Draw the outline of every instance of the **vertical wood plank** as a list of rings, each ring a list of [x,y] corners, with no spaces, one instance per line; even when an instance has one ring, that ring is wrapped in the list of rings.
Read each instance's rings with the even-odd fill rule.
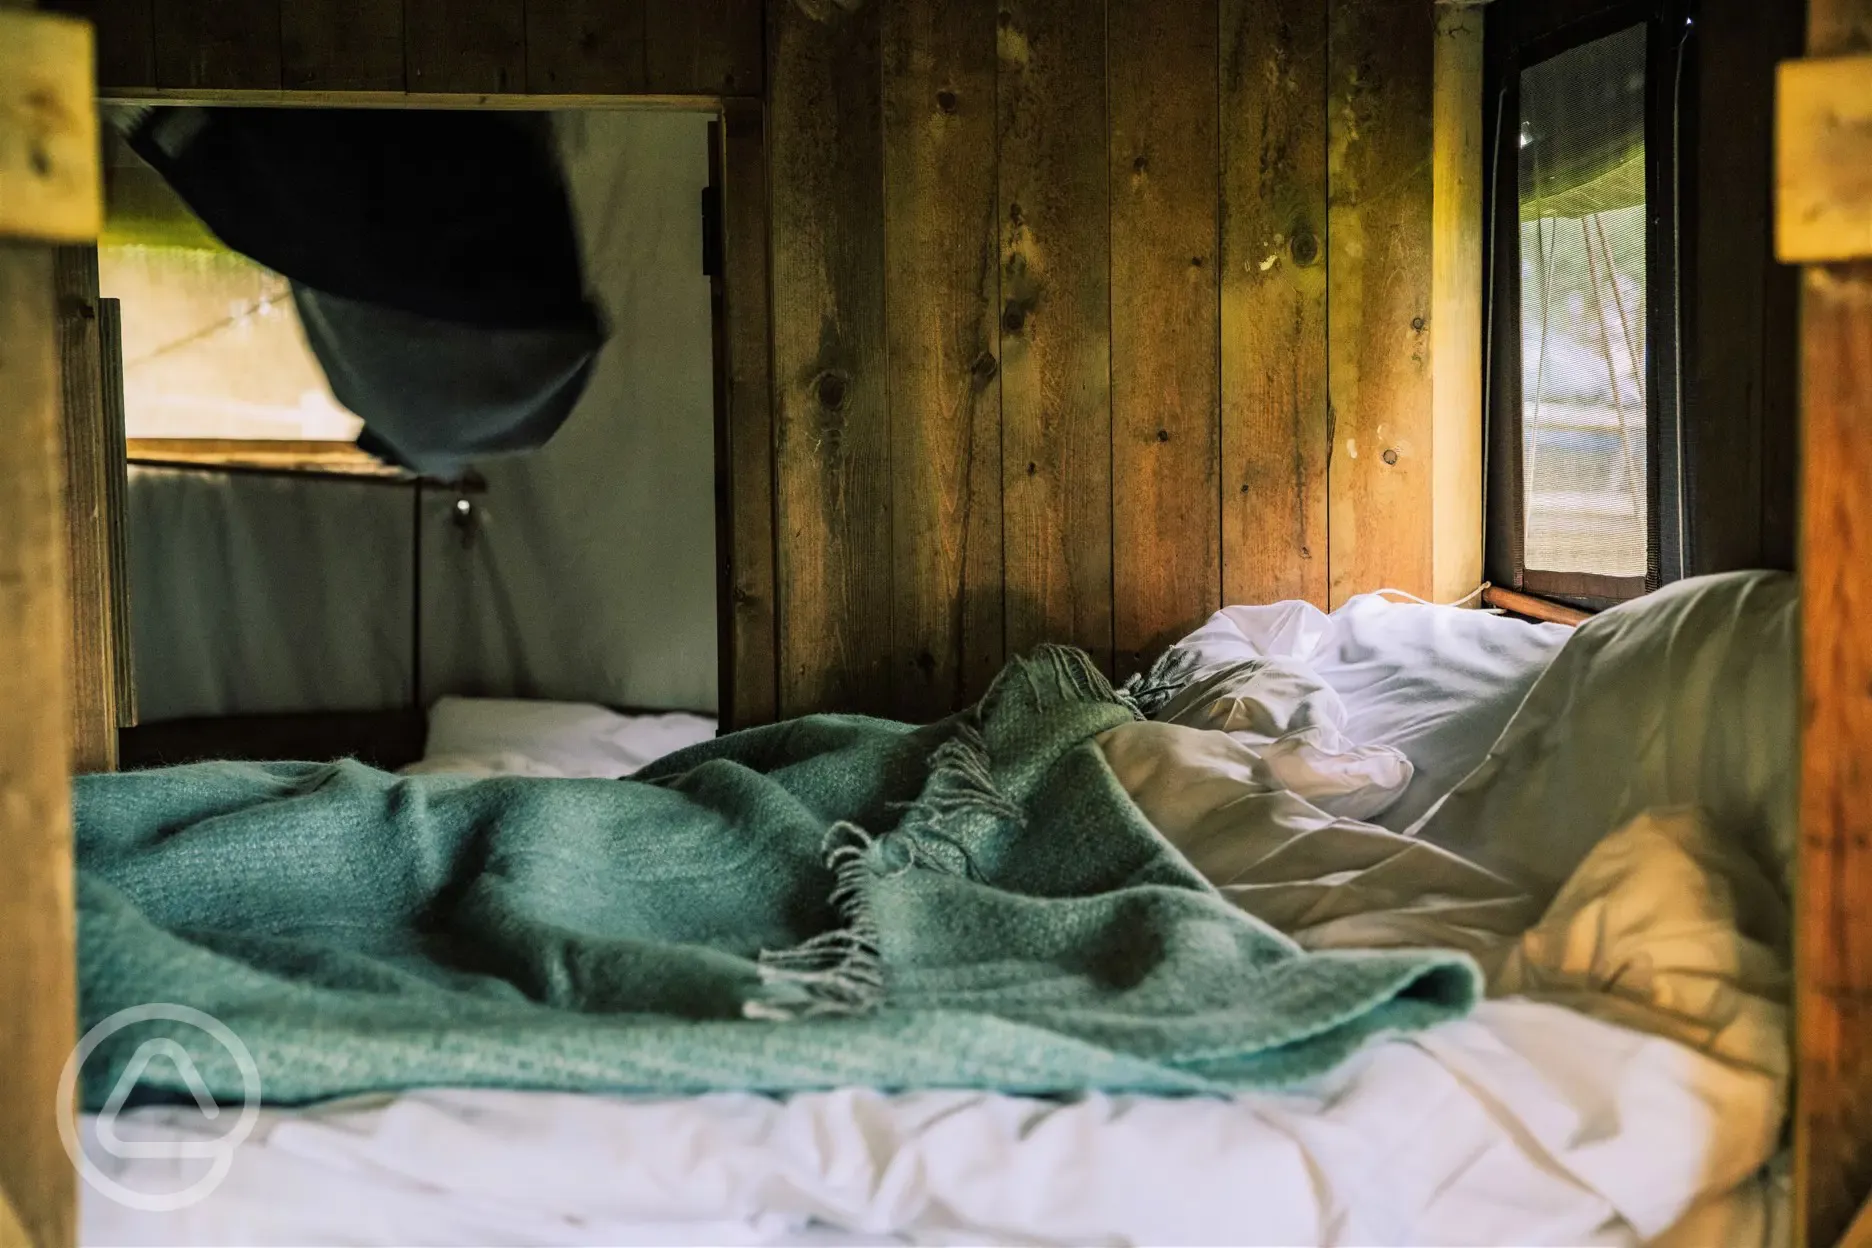
[[[768,112],[777,448],[777,512],[779,561],[780,711],[784,717],[826,709],[889,710],[892,594],[891,454],[886,382],[880,4],[811,17],[791,0],[770,0],[771,65]]]
[[[723,157],[725,344],[728,354],[728,462],[731,474],[732,633],[729,642],[733,665],[731,720],[735,728],[768,723],[778,718],[777,623],[775,601],[774,454],[773,390],[770,345],[767,164],[762,106],[734,102],[725,108]]]
[[[63,1064],[76,1042],[75,932],[69,774],[69,615],[59,455],[60,398],[51,249],[0,241],[0,427],[8,432],[0,441],[0,635],[10,651],[0,670],[0,789],[0,841],[8,865],[0,875],[0,999],[14,1004],[0,1012],[0,1058],[8,1075],[0,1081],[0,1173],[16,1218],[36,1244],[62,1248],[76,1241],[75,1174],[59,1139],[57,1087]]]
[[[625,93],[643,91],[645,79],[645,0],[525,0],[527,90],[536,93]]]
[[[1864,763],[1872,744],[1872,491],[1872,424],[1865,417],[1872,386],[1872,264],[1808,269],[1804,293],[1804,486],[1802,532],[1804,729],[1802,743],[1803,787],[1797,950],[1799,1076],[1796,1119],[1798,1202],[1806,1221],[1805,1244],[1831,1245],[1872,1188],[1872,921],[1872,852],[1865,812],[1872,807],[1872,770]]]
[[[1108,7],[1112,288],[1114,664],[1118,677],[1127,676],[1218,608],[1221,591],[1218,224],[1218,20],[1216,0],[1112,0]]]
[[[276,90],[282,86],[281,5],[296,0],[152,0],[155,37],[156,86],[163,88],[242,89]]]
[[[1872,1191],[1872,921],[1872,842],[1865,831],[1872,800],[1872,643],[1872,424],[1865,416],[1872,394],[1872,256],[1856,264],[1810,267],[1802,275],[1802,484],[1800,547],[1803,626],[1803,693],[1801,837],[1797,879],[1795,953],[1797,1074],[1794,1115],[1795,1245],[1833,1245]],[[1809,0],[1808,52],[1817,58],[1872,51],[1872,0]]]
[[[902,718],[935,719],[976,699],[1000,669],[1003,653],[1000,403],[996,331],[999,298],[995,158],[995,10],[989,3],[903,0],[884,7],[885,276],[892,468],[894,620],[893,706]]]
[[[1326,152],[1327,0],[1223,0],[1221,11],[1221,250],[1222,556],[1224,601],[1253,604],[1297,597],[1324,607],[1327,597],[1327,495]]]
[[[102,405],[104,414],[106,510],[109,530],[109,573],[114,691],[117,728],[134,727],[138,722],[135,676],[133,626],[130,604],[127,455],[120,300],[112,298],[99,299],[99,333],[101,356]]]
[[[113,542],[109,509],[110,478],[114,473],[102,387],[96,247],[87,245],[59,248],[54,265],[60,359],[62,448],[65,470],[64,498],[72,631],[72,769],[80,773],[115,770],[117,757],[115,618],[111,590]]]
[[[1356,594],[1390,586],[1428,597],[1433,587],[1433,420],[1430,358],[1434,8],[1424,0],[1332,0],[1329,54],[1329,377],[1333,441],[1329,468],[1330,600],[1334,607]]]
[[[998,33],[999,183],[1005,631],[1008,651],[1019,654],[1047,641],[1073,643],[1110,672],[1112,659],[1112,491],[1110,211],[1106,108],[1104,5],[1074,0],[1003,0]]]
[[[646,19],[647,90],[657,93],[759,96],[763,84],[762,61],[764,49],[761,0],[647,0]]]
[[[404,8],[393,0],[283,0],[280,9],[281,64],[282,84],[286,89],[403,91],[404,87]]]
[[[96,33],[97,84],[105,88],[147,88],[156,86],[154,22],[152,0],[57,0],[41,7],[86,19],[94,25]]]
[[[1485,141],[1484,70],[1484,7],[1473,0],[1437,6],[1434,63],[1431,327],[1432,344],[1431,494],[1433,508],[1431,597],[1437,602],[1456,602],[1471,594],[1483,580],[1484,363],[1483,356],[1484,224],[1487,208],[1483,178]]]
[[[504,93],[525,91],[527,69],[526,0],[404,0],[405,60],[408,89],[413,92]]]

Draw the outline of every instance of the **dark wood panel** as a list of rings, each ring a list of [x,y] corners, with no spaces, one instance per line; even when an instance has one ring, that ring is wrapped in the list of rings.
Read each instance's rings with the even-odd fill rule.
[[[7,433],[0,441],[0,637],[7,638],[8,658],[0,666],[0,747],[0,849],[7,867],[0,875],[0,997],[14,1005],[0,1012],[0,1127],[0,1174],[18,1224],[38,1244],[68,1246],[77,1240],[76,1175],[60,1144],[58,1085],[62,1068],[77,1039],[71,809],[69,779],[69,634],[60,465],[60,401],[51,250],[0,240],[0,425]]]
[[[156,86],[155,38],[152,0],[57,0],[42,7],[80,17],[92,22],[95,29],[98,86],[105,88],[146,88]]]
[[[157,85],[162,88],[239,89],[277,90],[282,86],[281,4],[297,0],[152,0]]]
[[[108,520],[112,661],[117,727],[134,726],[138,718],[130,589],[128,521],[128,468],[120,301],[112,297],[98,300],[101,388],[104,428],[105,509]]]
[[[404,0],[405,64],[409,91],[421,92],[507,93],[526,89],[527,39],[525,0]]]
[[[774,43],[768,117],[777,442],[780,698],[782,716],[831,709],[889,710],[892,595],[891,454],[886,384],[880,6],[872,3],[853,13],[834,8],[819,21],[788,0],[770,0],[769,33]]]
[[[404,60],[404,16],[402,6],[392,0],[283,0],[281,7],[281,69],[283,86],[289,89],[402,91],[405,87]]]
[[[1122,677],[1195,626],[1220,605],[1218,182],[1218,19],[1215,0],[1112,0],[1108,7],[1112,285],[1115,667]]]
[[[279,761],[329,761],[350,757],[384,770],[395,770],[421,759],[426,738],[426,718],[419,710],[398,709],[372,712],[332,712],[214,717],[161,721],[126,729],[120,735],[123,766],[127,771],[216,760]]]
[[[1010,653],[1049,641],[1076,644],[1110,672],[1112,651],[1112,489],[1110,217],[1107,150],[1104,7],[1075,0],[1005,0],[999,20],[999,210],[1001,246],[1001,388],[1003,453],[1005,634]]]
[[[623,93],[643,91],[645,81],[645,0],[525,0],[527,90],[537,93]]]
[[[1327,0],[1222,0],[1221,250],[1222,554],[1224,600],[1235,604],[1301,598],[1325,606],[1327,597],[1327,368],[1326,166]]]
[[[1329,54],[1329,376],[1334,437],[1329,471],[1331,552],[1330,601],[1335,606],[1358,593],[1390,586],[1428,597],[1433,591],[1433,422],[1429,328],[1432,278],[1432,143],[1434,6],[1383,0],[1332,0]]]
[[[1693,574],[1789,563],[1793,456],[1776,452],[1794,443],[1792,307],[1796,273],[1773,260],[1772,182],[1774,74],[1777,60],[1799,54],[1802,25],[1798,8],[1742,0],[1703,0],[1695,40],[1694,150],[1686,154],[1694,170],[1685,240],[1685,416]]]
[[[762,19],[762,0],[646,0],[647,89],[653,92],[758,96],[762,91],[764,45]]]
[[[116,728],[115,613],[112,602],[113,535],[109,507],[112,476],[117,472],[102,392],[103,368],[99,330],[97,250],[93,245],[60,248],[55,259],[61,388],[61,421],[66,525],[67,577],[71,600],[72,768],[79,773],[110,771],[116,766]]]
[[[995,19],[993,6],[930,0],[900,0],[883,8],[886,291],[890,415],[893,542],[893,706],[900,717],[932,720],[975,700],[1001,668],[1003,649],[1000,403],[997,333],[999,294],[995,161]]]
[[[724,263],[723,268],[724,319],[720,331],[728,359],[726,406],[732,611],[728,652],[733,664],[732,700],[726,704],[729,724],[736,728],[771,722],[777,718],[777,625],[775,599],[773,390],[770,349],[767,163],[762,108],[756,103],[729,103],[723,118]]]

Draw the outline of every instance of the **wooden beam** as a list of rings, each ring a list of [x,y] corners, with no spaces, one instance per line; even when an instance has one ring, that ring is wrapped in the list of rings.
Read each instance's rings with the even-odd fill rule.
[[[1818,1248],[1837,1243],[1872,1189],[1872,840],[1866,833],[1872,796],[1872,580],[1872,329],[1872,236],[1842,231],[1815,254],[1852,256],[1851,262],[1807,268],[1803,277],[1803,478],[1800,551],[1803,591],[1801,838],[1797,875],[1795,950],[1797,1080],[1794,1105],[1795,1242]],[[1830,110],[1783,94],[1782,146],[1811,152],[1824,167],[1813,170],[1814,185],[1846,189],[1865,176],[1864,154],[1824,118],[1859,116],[1860,83],[1826,73],[1841,97]],[[1819,58],[1872,51],[1872,0],[1809,0],[1809,53]],[[1787,196],[1784,181],[1777,236],[1799,238],[1810,202]],[[1817,142],[1811,128],[1833,133]]]
[[[78,241],[97,237],[103,218],[97,121],[93,98],[93,45],[90,25],[77,19],[22,12],[0,6],[0,237],[54,241]]]
[[[1483,593],[1483,604],[1531,619],[1575,627],[1592,618],[1590,613],[1531,595],[1507,589],[1492,586]]]
[[[71,642],[60,468],[60,406],[51,249],[0,241],[0,427],[7,435],[0,439],[0,632],[9,650],[0,672],[0,820],[0,994],[0,1070],[0,1182],[32,1243],[47,1248],[71,1245],[75,1238],[75,1173],[59,1139],[57,1088],[62,1067],[76,1040],[72,834],[69,789],[70,688],[68,656]]]
[[[1482,335],[1483,241],[1486,200],[1483,178],[1485,133],[1483,33],[1486,9],[1475,3],[1438,6],[1435,33],[1432,160],[1431,393],[1432,601],[1456,601],[1473,592],[1483,579],[1483,339]]]
[[[1779,199],[1776,246],[1781,260],[1791,263],[1819,263],[1856,259],[1872,255],[1872,54],[1786,62],[1780,67],[1776,182]]]
[[[114,541],[110,511],[111,478],[116,471],[103,396],[103,369],[99,330],[97,251],[90,245],[60,248],[54,267],[60,361],[64,500],[72,630],[72,768],[80,774],[115,770],[117,726],[115,651],[116,630],[112,591]]]
[[[775,449],[768,218],[768,183],[764,112],[758,103],[729,102],[723,114],[722,178],[724,250],[722,342],[727,355],[727,469],[729,473],[731,612],[727,658],[732,664],[732,701],[724,704],[724,723],[737,728],[773,722],[778,716],[778,675],[774,500]]]

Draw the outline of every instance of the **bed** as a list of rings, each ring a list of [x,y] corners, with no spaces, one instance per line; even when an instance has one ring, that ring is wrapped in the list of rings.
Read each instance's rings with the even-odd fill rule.
[[[1791,578],[1753,574],[1690,581],[1571,630],[1366,596],[1328,616],[1303,603],[1228,609],[1186,640],[1133,695],[1151,716],[1100,735],[1102,758],[1153,827],[1230,900],[1311,950],[1447,946],[1477,959],[1490,996],[1465,1018],[1370,1042],[1330,1073],[1297,1086],[1230,1097],[1020,1097],[972,1089],[657,1097],[438,1087],[264,1111],[209,1197],[177,1212],[134,1211],[86,1186],[80,1227],[86,1244],[433,1243],[1782,1243],[1788,1238],[1787,865],[1791,860],[1794,633],[1799,610]],[[703,720],[632,720],[588,707],[450,702],[437,707],[423,773],[618,776],[708,730]],[[226,1131],[186,1105],[126,1112],[105,1139],[88,1117],[83,1146],[97,1172],[136,1191],[185,1188],[214,1158],[140,1155],[136,1143],[218,1140]]]

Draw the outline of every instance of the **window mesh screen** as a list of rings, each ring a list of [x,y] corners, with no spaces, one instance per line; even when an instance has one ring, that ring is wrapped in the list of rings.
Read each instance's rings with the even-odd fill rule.
[[[1648,562],[1647,474],[1645,117],[1646,27],[1637,26],[1544,61],[1522,74],[1519,163],[1524,566],[1531,570],[1643,578]]]

